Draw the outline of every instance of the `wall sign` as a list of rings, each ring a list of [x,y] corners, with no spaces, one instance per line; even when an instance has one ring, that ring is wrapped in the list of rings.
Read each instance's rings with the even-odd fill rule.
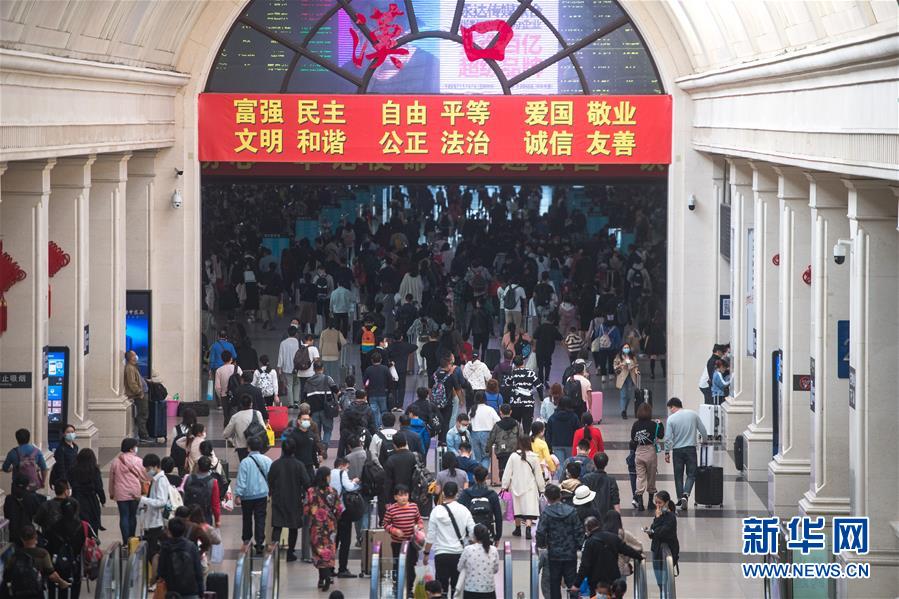
[[[837,360],[837,376],[841,379],[848,379],[850,376],[850,320],[837,320],[837,346],[836,350]]]
[[[849,407],[855,409],[856,405],[856,373],[855,368],[850,366],[849,369]]]
[[[0,372],[0,389],[30,389],[32,385],[32,372]]]
[[[719,295],[719,320],[731,320],[731,295]]]
[[[669,95],[592,96],[584,95],[555,95],[537,96],[515,95],[400,95],[330,94],[326,95],[205,93],[199,96],[199,160],[205,161],[241,162],[396,163],[472,163],[667,164],[671,163],[672,101]]]
[[[793,391],[811,391],[812,385],[812,379],[811,375],[797,375],[793,374]]]
[[[88,355],[90,348],[90,335],[89,324],[84,325],[84,340],[83,355]]]
[[[127,290],[126,295],[126,343],[125,347],[126,351],[135,351],[138,356],[138,367],[142,376],[150,378],[152,361],[151,350],[151,331],[152,313],[151,292],[147,290]]]

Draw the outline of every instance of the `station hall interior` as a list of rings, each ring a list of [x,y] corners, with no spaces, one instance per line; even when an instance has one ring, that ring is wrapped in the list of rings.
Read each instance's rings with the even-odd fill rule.
[[[50,470],[69,424],[80,447],[95,451],[105,489],[123,439],[142,437],[127,388],[127,351],[137,351],[141,376],[163,383],[170,403],[206,402],[205,435],[236,481],[240,455],[223,436],[223,413],[209,400],[209,350],[224,329],[243,360],[268,354],[274,364],[291,319],[300,316],[300,284],[322,262],[350,284],[358,317],[347,319],[347,344],[332,372],[339,387],[351,371],[360,380],[362,311],[374,311],[385,264],[402,275],[421,259],[439,271],[426,295],[434,311],[469,335],[474,304],[458,284],[472,264],[486,266],[497,288],[514,276],[526,287],[525,318],[543,271],[553,280],[555,325],[563,298],[577,311],[571,328],[587,332],[596,310],[628,332],[654,417],[666,423],[670,397],[699,413],[706,402],[701,380],[714,346],[727,346],[728,389],[720,409],[717,466],[722,467],[722,504],[709,507],[692,498],[676,518],[680,550],[676,578],[658,570],[643,529],[654,516],[633,506],[629,467],[634,405],[622,419],[617,383],[588,351],[587,378],[602,397],[596,416],[609,459],[608,474],[619,485],[622,527],[639,539],[648,559],[627,581],[626,597],[722,598],[790,597],[893,598],[899,588],[899,402],[899,7],[891,0],[846,1],[658,0],[404,0],[395,10],[377,0],[7,0],[0,7],[0,441],[4,455],[16,446],[16,431],[26,428]],[[286,547],[251,560],[242,541],[242,509],[221,515],[222,557],[209,571],[228,574],[228,595],[298,598],[323,596],[312,564],[285,560]],[[81,586],[82,597],[152,597],[140,575],[146,553],[120,554],[120,510],[109,497],[98,512],[104,576],[118,576],[117,584]],[[536,598],[537,553],[505,522],[495,596]],[[869,566],[869,576],[800,579],[744,577],[746,563]],[[537,121],[511,120],[528,102],[571,102],[578,141],[566,151],[563,125],[546,125],[546,143],[537,146]],[[464,121],[459,147],[441,138],[440,96],[493,102],[488,121]],[[266,128],[234,119],[242,98],[285,101],[285,138],[247,136]],[[295,97],[347,104],[346,147],[316,122],[304,126]],[[411,155],[416,128],[387,124],[385,102],[408,108],[421,102],[430,108],[429,157]],[[619,127],[603,146],[588,105],[606,100],[622,123],[628,106],[636,106],[636,146]],[[777,518],[778,553],[746,556],[744,519]],[[868,552],[832,552],[833,520],[868,518]],[[823,518],[826,545],[806,553],[786,546],[792,517]],[[263,278],[270,262],[292,283],[279,302],[256,304],[243,270]],[[400,596],[394,584],[357,577],[334,579],[331,590],[374,597]],[[413,356],[398,395],[403,408],[434,381]],[[566,347],[557,342],[534,413],[571,361]],[[503,350],[504,311],[494,288],[487,352]],[[139,445],[139,455],[168,455],[179,416],[172,412],[162,424],[167,442]],[[355,575],[371,567],[364,535],[351,540],[348,569]],[[675,499],[675,473],[659,452],[656,484]],[[342,439],[338,419],[321,465],[333,466]],[[490,51],[493,32],[508,34],[503,58]],[[395,27],[397,34],[379,56],[379,27]],[[440,472],[436,439],[425,455],[430,471]],[[10,499],[12,476],[0,473],[0,498]],[[535,306],[528,333],[550,320]],[[403,336],[390,309],[383,333]],[[476,144],[478,127],[491,134],[490,151]],[[325,315],[309,323],[317,346]],[[408,134],[393,153],[389,131]],[[640,271],[641,288],[634,296],[631,271]],[[15,551],[0,532],[1,554]],[[385,546],[381,570],[393,567]],[[404,302],[389,284],[390,302]]]

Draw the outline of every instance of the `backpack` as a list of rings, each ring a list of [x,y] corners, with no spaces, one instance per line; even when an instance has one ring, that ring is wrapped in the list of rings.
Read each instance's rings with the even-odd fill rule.
[[[301,343],[298,348],[294,356],[293,361],[295,371],[303,370],[307,370],[312,367],[312,362],[308,348],[305,344]]]
[[[364,463],[360,479],[361,486],[360,491],[366,497],[377,497],[381,494],[386,477],[386,473],[382,465],[374,461],[370,455],[369,455]]]
[[[536,305],[542,307],[549,306],[552,295],[552,289],[550,285],[545,283],[540,283],[535,287],[534,297]]]
[[[343,491],[342,498],[345,512],[347,513],[347,517],[352,521],[355,521],[361,518],[365,513],[368,504],[358,491]]]
[[[182,595],[197,595],[196,580],[196,573],[194,570],[194,557],[187,551],[180,548],[169,549],[167,552],[164,547],[162,554],[168,554],[171,566],[171,580],[166,580],[168,591],[178,593]]]
[[[596,348],[591,347],[592,352],[605,349],[611,349],[611,341],[610,334],[611,330],[606,330],[603,324],[596,332],[593,345]]]
[[[340,405],[336,396],[332,392],[328,392],[323,401],[325,416],[332,418],[337,417],[340,413]]]
[[[174,485],[170,484],[169,487],[169,492],[168,503],[163,510],[163,519],[168,520],[173,512],[184,505],[184,501],[180,491]]]
[[[21,474],[28,478],[29,481],[27,489],[30,491],[34,491],[43,487],[43,480],[36,458],[39,450],[35,447],[29,455],[24,455],[18,446],[15,450],[18,458],[18,464],[14,470],[14,474]]]
[[[421,516],[426,518],[430,515],[433,505],[432,497],[429,493],[429,488],[436,480],[434,474],[429,471],[419,456],[416,455],[416,463],[413,471],[410,492],[410,500],[418,506]]]
[[[227,396],[233,400],[236,399],[236,393],[237,389],[241,386],[242,382],[241,374],[238,373],[238,369],[235,363],[233,373],[229,377],[227,384]]]
[[[361,345],[366,346],[373,347],[376,343],[376,337],[374,332],[371,328],[363,327],[361,334]]]
[[[53,565],[56,572],[65,580],[71,580],[76,576],[80,577],[80,562],[72,547],[69,539],[66,539],[59,535],[55,535],[61,541],[58,553],[53,555]]]
[[[85,542],[82,551],[82,556],[84,576],[89,580],[95,580],[98,578],[103,555],[102,549],[100,548],[99,541],[95,533],[86,521],[82,521],[82,527],[84,532]]]
[[[579,403],[583,403],[581,385],[581,383],[572,376],[568,380],[565,384],[564,389],[564,395],[572,404],[572,408]]]
[[[43,597],[45,584],[44,578],[33,557],[17,548],[7,563],[4,572],[5,583],[8,587],[10,598],[30,598]]]
[[[519,310],[520,308],[519,302],[515,291],[518,286],[510,285],[507,289],[503,299],[503,308],[507,310]]]
[[[380,450],[379,451],[378,460],[382,466],[386,463],[387,459],[393,454],[396,448],[393,439],[388,439],[382,432],[378,431],[376,434],[381,440]]]
[[[355,388],[346,388],[341,392],[341,396],[339,402],[339,407],[341,412],[345,412],[355,400]]]
[[[516,354],[521,356],[522,358],[526,359],[530,356],[532,347],[531,346],[531,342],[526,340],[522,338],[519,338],[515,345],[515,350]]]
[[[492,506],[488,497],[475,497],[470,500],[469,509],[475,524],[482,524],[490,530],[491,539],[495,539],[495,520]]]
[[[253,411],[253,416],[251,421],[244,432],[244,437],[247,442],[252,438],[260,438],[263,447],[262,452],[266,451],[269,447],[267,431],[264,425],[259,422],[255,417],[256,411]]]
[[[184,499],[183,503],[187,505],[197,505],[201,507],[208,520],[211,515],[212,485],[214,479],[210,476],[205,478],[192,474],[185,483],[184,488]]]
[[[446,372],[445,375],[442,379],[438,379],[438,373],[435,372],[434,377],[434,385],[432,388],[432,400],[435,406],[439,409],[443,409],[448,405],[449,401],[447,396],[445,383],[451,374]]]
[[[323,299],[328,298],[328,282],[326,277],[318,277],[314,282],[314,284],[318,298]]]
[[[516,450],[518,446],[518,427],[516,427],[508,430],[500,428],[500,432],[497,436],[494,445],[496,454],[510,454]]]
[[[186,450],[177,444],[177,441],[182,438],[186,437],[190,430],[190,427],[182,423],[175,426],[175,436],[172,443],[170,451],[170,456],[176,464],[182,466],[186,463],[187,455]]]
[[[263,397],[271,397],[277,394],[268,371],[257,370],[257,379],[258,383],[257,388],[259,388]]]
[[[631,286],[635,288],[639,287],[643,287],[644,282],[643,277],[641,270],[634,270],[634,274],[633,274],[631,282]]]

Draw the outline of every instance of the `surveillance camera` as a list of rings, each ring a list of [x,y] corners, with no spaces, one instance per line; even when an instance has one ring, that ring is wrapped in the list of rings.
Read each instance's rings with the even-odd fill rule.
[[[848,252],[850,242],[846,240],[838,240],[833,249],[833,255],[834,261],[837,265],[841,265],[845,262]]]
[[[181,208],[183,204],[183,200],[180,191],[175,190],[172,195],[171,203],[173,208],[177,209]]]
[[[696,207],[696,201],[695,196],[691,194],[688,201],[688,209],[691,211],[695,211]]]

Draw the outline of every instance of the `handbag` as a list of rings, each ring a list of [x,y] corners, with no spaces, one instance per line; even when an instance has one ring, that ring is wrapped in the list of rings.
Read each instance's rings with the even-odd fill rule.
[[[508,522],[514,521],[514,507],[512,495],[509,490],[503,490],[498,494],[501,505],[501,510],[504,515],[504,520]]]
[[[275,447],[275,435],[274,431],[271,426],[267,422],[266,427],[266,433],[269,447]]]

